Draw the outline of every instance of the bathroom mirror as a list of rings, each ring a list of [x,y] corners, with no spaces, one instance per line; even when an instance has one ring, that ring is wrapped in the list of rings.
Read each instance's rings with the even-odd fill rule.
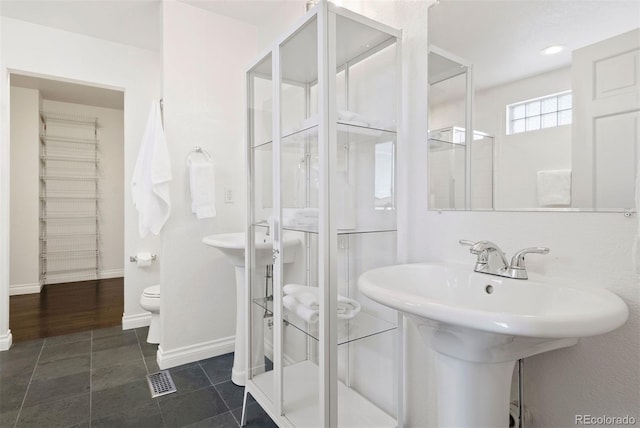
[[[441,0],[429,8],[429,209],[452,210],[559,210],[624,211],[634,208],[635,177],[640,154],[640,1],[530,0],[511,2],[496,0]]]

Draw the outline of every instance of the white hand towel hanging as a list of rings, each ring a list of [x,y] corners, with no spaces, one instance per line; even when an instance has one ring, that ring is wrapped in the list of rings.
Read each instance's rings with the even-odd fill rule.
[[[216,216],[215,199],[215,179],[213,163],[204,155],[195,154],[189,156],[188,161],[190,180],[190,187],[192,202],[191,207],[197,218],[200,219],[212,218]]]
[[[133,174],[131,184],[132,199],[139,215],[139,234],[143,239],[150,232],[157,235],[165,224],[170,214],[171,208],[170,194],[171,168],[169,153],[164,134],[159,101],[152,104]]]

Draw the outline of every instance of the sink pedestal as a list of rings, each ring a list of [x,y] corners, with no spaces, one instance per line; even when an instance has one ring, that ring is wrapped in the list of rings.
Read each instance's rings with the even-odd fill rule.
[[[246,236],[243,232],[210,235],[203,238],[202,242],[207,245],[218,249],[227,257],[227,261],[235,267],[236,287],[236,332],[235,337],[234,360],[231,379],[234,384],[241,386],[245,385],[247,375],[246,362],[245,326],[246,318],[245,262]],[[255,265],[258,272],[273,262],[272,256],[273,240],[263,232],[256,232],[255,239]],[[251,336],[257,339],[251,345],[253,350],[251,363],[253,372],[258,373],[264,369],[264,345],[261,332],[264,327],[262,318],[255,320],[255,325],[251,327],[255,333]],[[283,263],[293,263],[295,256],[295,247],[300,243],[299,239],[283,234]]]
[[[536,338],[489,333],[468,328],[435,322],[412,316],[418,323],[418,328],[427,345],[436,351],[438,404],[438,427],[491,428],[508,428],[511,384],[514,367],[518,359],[557,349],[576,345],[578,338],[554,339]]]
[[[465,361],[436,353],[437,370],[438,427],[494,428],[507,428],[509,424],[509,410],[511,382],[515,361],[511,361],[499,363],[481,363]]]
[[[236,326],[234,356],[231,378],[233,383],[240,386],[244,386],[247,378],[246,361],[246,344],[244,338],[245,324],[246,320],[245,301],[246,297],[245,286],[245,268],[242,266],[235,266],[237,308],[236,313]],[[262,331],[263,325],[263,321],[261,318],[256,320],[252,330],[256,333],[251,336],[256,339],[252,342],[253,353],[251,359],[252,370],[254,374],[264,371],[264,344]]]

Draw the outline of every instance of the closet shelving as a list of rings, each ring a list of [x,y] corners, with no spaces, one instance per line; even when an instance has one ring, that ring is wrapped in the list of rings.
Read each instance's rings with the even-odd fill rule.
[[[401,316],[361,295],[356,287],[359,274],[375,267],[397,263],[396,156],[400,118],[401,32],[385,25],[322,0],[250,67],[247,73],[248,178],[247,271],[247,366],[249,370],[246,389],[281,427],[402,427],[401,351]],[[312,287],[318,298],[317,318],[305,318],[285,303],[287,283]],[[256,265],[255,237],[268,231],[273,240],[273,295],[266,295],[263,266]],[[339,299],[349,298],[362,308],[353,316],[338,315]],[[284,256],[283,236],[299,240],[292,257]]]
[[[100,159],[97,135],[98,119],[94,117],[86,117],[50,112],[41,112],[40,153],[40,280],[42,284],[97,278],[100,264],[100,220],[99,167]]]

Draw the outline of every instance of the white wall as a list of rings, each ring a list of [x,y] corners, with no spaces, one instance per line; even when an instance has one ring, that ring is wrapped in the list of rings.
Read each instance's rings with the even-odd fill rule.
[[[98,118],[98,147],[100,158],[99,194],[100,230],[100,269],[98,273],[100,278],[122,277],[124,273],[125,256],[124,251],[124,116],[123,110],[54,101],[43,99],[42,104],[43,111]]]
[[[39,292],[39,189],[39,131],[40,127],[39,110],[39,90],[11,86],[10,90],[11,136],[11,165],[15,166],[11,171],[10,220],[10,294],[19,294]]]
[[[162,231],[162,253],[161,310],[162,332],[158,361],[163,368],[193,360],[232,351],[235,325],[235,279],[233,267],[227,263],[222,253],[201,243],[201,239],[208,234],[244,231],[246,205],[244,140],[245,70],[257,53],[256,27],[179,2],[163,2],[163,79],[165,131],[172,160],[173,179],[171,183],[172,215]],[[211,155],[214,162],[217,218],[197,220],[191,209],[186,160],[195,145],[199,145]],[[224,187],[233,190],[234,203],[226,205],[223,201]]]
[[[0,79],[3,83],[0,101],[2,108],[0,144],[2,159],[0,166],[0,187],[4,196],[9,194],[9,164],[5,156],[9,151],[8,75],[10,71],[87,84],[125,91],[125,107],[124,138],[125,144],[124,183],[129,183],[150,105],[152,100],[160,98],[160,65],[158,53],[8,18],[2,16],[0,39]],[[144,271],[125,261],[125,308],[123,320],[126,328],[149,322],[146,313],[138,306],[139,297],[144,287],[160,282],[158,265]],[[4,346],[3,337],[8,337],[9,330],[8,319],[8,254],[9,212],[8,201],[1,197],[2,201],[0,232],[2,271],[0,278],[0,350]],[[132,205],[128,185],[125,184],[124,208],[125,228],[125,258],[139,251],[160,251],[158,238],[139,239],[137,231],[137,216]]]
[[[571,89],[571,68],[567,67],[482,91],[479,91],[475,99],[474,128],[495,136],[495,209],[523,209],[539,207],[537,196],[537,170],[571,169],[571,125],[563,126],[510,135],[506,135],[506,106],[513,103],[561,92]]]

